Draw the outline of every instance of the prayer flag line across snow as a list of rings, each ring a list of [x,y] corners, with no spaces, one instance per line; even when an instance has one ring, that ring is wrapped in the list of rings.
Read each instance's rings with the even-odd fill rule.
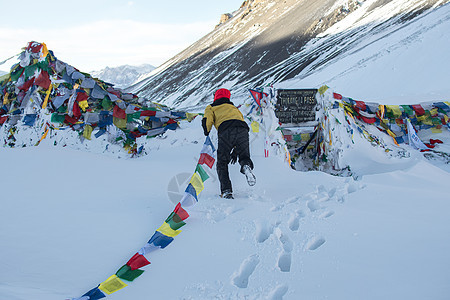
[[[73,298],[70,300],[94,300],[101,299],[129,285],[125,282],[131,282],[145,272],[141,268],[150,264],[149,257],[151,252],[167,247],[181,231],[180,228],[186,224],[185,220],[190,216],[186,209],[195,205],[198,201],[198,196],[204,188],[204,182],[209,178],[206,172],[203,168],[205,164],[211,169],[215,161],[215,148],[208,135],[201,150],[201,155],[194,172],[182,198],[160,227],[156,230],[148,242],[131,257],[126,264],[119,268],[117,272],[109,277],[104,281],[78,298]]]

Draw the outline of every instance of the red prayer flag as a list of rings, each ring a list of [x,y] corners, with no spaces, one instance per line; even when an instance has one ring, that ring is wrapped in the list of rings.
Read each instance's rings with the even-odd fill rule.
[[[72,108],[73,116],[78,119],[79,118],[82,116],[80,108],[77,102],[74,102],[73,109]]]
[[[51,81],[49,77],[49,76],[48,72],[42,70],[38,77],[36,78],[35,83],[37,85],[45,89],[46,90],[50,87]]]
[[[201,153],[200,156],[198,163],[199,164],[204,164],[208,165],[209,168],[212,168],[214,164],[215,160],[215,159],[208,154],[206,153]]]
[[[257,104],[259,105],[257,106],[261,106],[260,102],[263,97],[263,95],[264,93],[264,96],[268,96],[268,94],[249,89],[249,91]]]
[[[40,52],[40,51],[43,46],[42,44],[35,42],[29,42],[27,48],[28,51],[29,49],[32,53],[36,53]]]
[[[140,116],[154,116],[156,115],[156,111],[148,110],[144,110],[143,112],[142,110]]]
[[[77,93],[76,102],[80,102],[88,99],[88,95],[83,91],[77,91]]]
[[[77,119],[69,116],[70,115],[65,115],[65,119],[64,122],[71,124],[75,124],[77,123]]]
[[[370,118],[362,116],[361,115],[362,120],[366,123],[370,124],[374,124],[376,120],[374,117]]]
[[[343,98],[342,95],[341,95],[337,93],[333,93],[333,95],[334,99],[341,100]]]
[[[125,110],[124,110],[120,108],[116,105],[114,107],[113,113],[113,117],[115,117],[121,119],[126,119],[127,117]]]
[[[366,110],[366,106],[364,102],[360,101],[356,101],[355,99],[356,104],[356,108],[357,107],[362,110],[364,111]]]
[[[181,203],[178,203],[175,208],[174,211],[175,215],[176,214],[183,220],[187,219],[189,216],[189,215],[186,210],[185,210],[181,207]]]
[[[22,85],[17,88],[20,90],[28,91],[28,90],[33,84],[35,79],[34,77],[32,78],[27,81]]]
[[[125,264],[129,266],[130,266],[131,270],[135,270],[147,265],[151,263],[143,256],[138,253],[137,253]]]
[[[425,114],[425,112],[424,108],[420,105],[412,105],[412,107],[416,113],[416,115],[420,116]]]
[[[1,117],[0,118],[0,124],[1,124],[5,123],[8,117],[9,116],[3,116]]]

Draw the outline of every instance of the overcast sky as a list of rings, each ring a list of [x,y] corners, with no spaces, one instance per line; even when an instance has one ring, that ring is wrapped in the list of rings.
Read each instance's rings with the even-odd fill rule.
[[[2,0],[0,14],[0,62],[13,55],[21,52],[21,48],[31,41],[45,42],[50,50],[52,50],[57,58],[70,64],[84,72],[127,64],[136,65],[147,63],[158,66],[212,30],[219,21],[221,14],[236,11],[244,0],[223,0],[218,1],[206,0],[137,0],[131,1],[113,0],[43,1],[20,0],[20,6],[17,1]],[[0,65],[0,70],[9,71],[10,65]]]

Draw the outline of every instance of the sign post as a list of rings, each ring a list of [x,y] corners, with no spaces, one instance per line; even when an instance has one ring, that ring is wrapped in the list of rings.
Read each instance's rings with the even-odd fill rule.
[[[275,107],[275,113],[277,117],[282,124],[296,124],[316,121],[316,111],[317,101],[315,97],[318,90],[316,89],[277,89],[277,101]]]

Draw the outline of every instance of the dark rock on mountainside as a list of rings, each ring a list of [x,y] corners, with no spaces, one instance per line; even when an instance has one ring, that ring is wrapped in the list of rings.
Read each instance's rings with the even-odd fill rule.
[[[223,22],[210,33],[162,65],[153,75],[131,87],[130,91],[149,97],[170,106],[187,107],[206,103],[215,89],[222,86],[232,88],[234,93],[243,93],[249,88],[284,81],[300,74],[311,72],[332,60],[338,59],[344,53],[356,47],[361,40],[372,34],[387,30],[391,26],[410,20],[431,8],[449,2],[440,0],[409,0],[391,1],[379,0],[374,2],[351,0],[307,0],[303,1],[291,0],[280,1],[268,0],[250,0],[244,2],[239,10],[234,13],[233,17]]]

